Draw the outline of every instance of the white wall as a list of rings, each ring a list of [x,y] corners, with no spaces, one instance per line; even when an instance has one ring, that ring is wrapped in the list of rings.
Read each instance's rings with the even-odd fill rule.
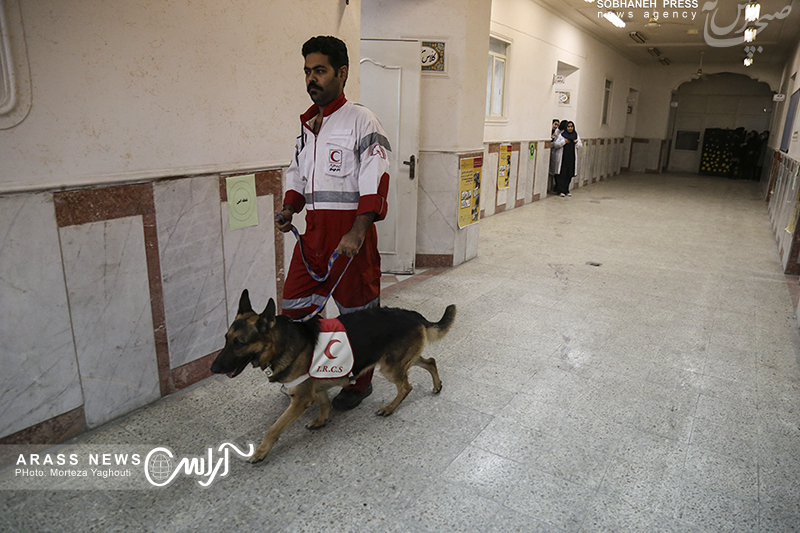
[[[695,76],[699,63],[698,57],[698,65],[688,65],[684,64],[664,66],[657,64],[651,66],[639,67],[639,73],[641,96],[638,106],[638,118],[635,136],[641,138],[667,138],[671,95],[682,83],[689,81]],[[777,91],[780,85],[780,67],[762,66],[755,62],[750,68],[742,65],[703,65],[703,74],[712,74],[726,72],[744,74],[754,79],[768,83],[772,89]]]
[[[423,75],[420,90],[420,134],[418,180],[417,258],[443,256],[456,265],[477,255],[478,224],[458,230],[457,218],[459,185],[459,154],[483,151],[483,131],[486,61],[488,55],[489,23],[491,0],[409,0],[401,2],[393,0],[369,0],[362,3],[362,37],[373,39],[409,39],[446,41],[447,71],[445,75]]]
[[[606,138],[623,137],[625,132],[627,99],[630,88],[639,89],[635,65],[614,51],[532,0],[493,0],[491,32],[511,41],[507,80],[507,120],[502,122],[487,122],[484,132],[485,142],[539,139],[549,138],[551,120],[554,116],[573,119],[582,138]],[[572,108],[557,108],[555,91],[566,86],[551,84],[559,61],[578,67],[580,79],[577,89],[577,99]],[[601,125],[604,83],[607,78],[613,81],[610,124]],[[555,108],[560,115],[553,115]]]
[[[287,0],[220,2],[213,0],[154,2],[143,0],[20,0],[32,83],[32,109],[24,121],[10,129],[0,130],[0,192],[119,181],[132,179],[283,166],[288,163],[298,129],[297,117],[310,103],[303,84],[301,46],[308,37],[321,33],[338,35],[349,45],[351,58],[359,55],[360,1],[330,0]],[[355,60],[346,92],[352,99],[358,98],[359,65]]]
[[[369,0],[362,3],[362,39],[391,39],[446,40],[447,75],[423,75],[421,83],[420,151],[452,151],[482,149],[482,133],[480,127],[476,128],[476,105],[482,118],[485,93],[485,80],[475,84],[475,63],[478,57],[485,72],[485,56],[488,50],[488,28],[481,24],[488,16],[490,0],[441,0],[434,2],[422,0],[397,1],[391,0]]]
[[[671,136],[672,144],[668,170],[691,172],[697,172],[701,161],[705,131],[710,128],[734,129],[742,127],[749,131],[761,132],[769,129],[774,105],[772,91],[767,83],[754,80],[747,76],[739,74],[722,73],[683,83],[677,90],[675,99],[677,103],[674,131]],[[676,145],[677,131],[692,131],[700,133],[700,144],[696,150],[677,150]]]

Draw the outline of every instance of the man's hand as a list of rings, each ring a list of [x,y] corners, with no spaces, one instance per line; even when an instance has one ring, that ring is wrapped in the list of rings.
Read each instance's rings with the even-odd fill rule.
[[[336,251],[339,255],[344,255],[348,257],[354,257],[359,251],[364,241],[367,231],[377,216],[377,213],[365,213],[357,216],[351,228],[341,239]]]
[[[276,228],[280,231],[284,233],[290,231],[292,224],[292,219],[294,212],[295,214],[294,208],[288,205],[284,205],[283,209],[276,218],[275,223]]]

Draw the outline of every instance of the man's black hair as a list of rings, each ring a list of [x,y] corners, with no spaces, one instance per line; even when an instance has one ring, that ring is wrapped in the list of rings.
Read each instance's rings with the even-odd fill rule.
[[[305,42],[302,48],[302,54],[304,58],[313,53],[319,53],[327,56],[331,65],[337,73],[342,66],[349,66],[349,59],[346,44],[341,40],[332,36],[318,36],[312,38]]]

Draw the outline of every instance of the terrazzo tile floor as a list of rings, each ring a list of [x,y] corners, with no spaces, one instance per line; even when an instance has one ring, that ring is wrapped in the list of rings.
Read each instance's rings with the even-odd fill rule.
[[[383,304],[417,310],[437,320],[448,303],[458,304],[457,322],[445,340],[426,349],[437,361],[445,388],[434,397],[429,376],[419,368],[411,371],[412,392],[392,417],[380,418],[373,413],[394,396],[394,386],[377,376],[374,393],[352,412],[334,413],[326,428],[309,432],[303,426],[317,415],[314,407],[284,434],[265,462],[255,466],[232,459],[229,474],[205,489],[186,477],[163,489],[0,492],[0,531],[211,531],[540,532],[577,531],[775,532],[800,530],[800,340],[789,292],[758,183],[694,176],[627,174],[578,190],[569,198],[551,198],[481,221],[479,257],[453,269],[432,269],[412,278],[385,278]],[[257,443],[289,401],[257,371],[249,369],[235,379],[214,377],[74,440],[71,446],[159,445],[196,457],[219,442]]]

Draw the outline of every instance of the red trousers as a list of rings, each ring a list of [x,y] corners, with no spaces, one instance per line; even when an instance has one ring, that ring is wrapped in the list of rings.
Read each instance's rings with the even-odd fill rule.
[[[295,247],[283,290],[282,313],[297,320],[308,315],[321,305],[341,276],[342,276],[332,296],[342,315],[380,305],[380,257],[377,247],[377,235],[374,225],[368,230],[364,243],[359,252],[348,266],[349,257],[339,256],[334,263],[329,276],[324,282],[316,282],[308,272],[302,258],[299,243]],[[309,229],[303,237],[303,252],[310,268],[319,276],[324,276],[327,271],[328,260],[337,246],[340,239],[317,235],[312,225],[308,223]],[[356,384],[344,388],[362,391],[369,386],[374,372],[370,369],[357,379]],[[346,266],[345,276],[341,275]]]

